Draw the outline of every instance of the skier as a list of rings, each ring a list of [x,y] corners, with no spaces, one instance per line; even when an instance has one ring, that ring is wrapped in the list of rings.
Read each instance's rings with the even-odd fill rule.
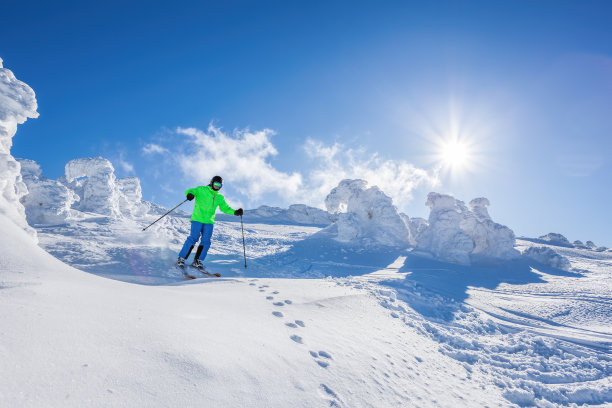
[[[193,213],[191,217],[191,233],[187,238],[179,254],[177,262],[177,267],[184,269],[185,260],[190,254],[194,247],[196,242],[200,239],[200,244],[196,252],[192,266],[198,269],[203,273],[207,273],[204,268],[202,262],[205,258],[210,247],[216,211],[218,206],[223,213],[239,216],[243,215],[243,208],[235,210],[227,204],[224,197],[219,191],[222,187],[223,181],[220,176],[214,176],[207,186],[199,186],[185,191],[186,198],[191,201],[195,198],[195,204]]]

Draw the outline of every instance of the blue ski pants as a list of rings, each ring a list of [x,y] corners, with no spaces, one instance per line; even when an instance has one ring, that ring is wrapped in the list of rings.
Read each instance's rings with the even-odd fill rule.
[[[187,238],[179,254],[180,258],[187,258],[198,240],[200,240],[201,252],[199,248],[196,254],[200,252],[199,259],[203,261],[204,260],[211,245],[211,240],[214,224],[206,223],[202,223],[195,221],[191,221],[191,233]]]

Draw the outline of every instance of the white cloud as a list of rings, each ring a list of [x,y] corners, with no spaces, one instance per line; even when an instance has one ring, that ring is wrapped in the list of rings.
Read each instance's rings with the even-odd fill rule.
[[[150,143],[145,145],[142,149],[143,154],[152,154],[156,153],[161,154],[169,152],[169,150],[157,144],[153,143]]]
[[[277,193],[283,196],[296,197],[302,187],[302,176],[298,173],[287,173],[279,171],[270,164],[270,158],[279,154],[269,139],[275,133],[268,129],[252,132],[248,130],[235,131],[232,135],[228,135],[220,129],[210,125],[206,132],[193,128],[177,128],[178,133],[189,137],[193,146],[179,156],[179,164],[184,173],[199,182],[208,182],[213,175],[221,175],[225,181],[230,181],[238,191],[253,200],[259,200],[264,192],[269,193]]]

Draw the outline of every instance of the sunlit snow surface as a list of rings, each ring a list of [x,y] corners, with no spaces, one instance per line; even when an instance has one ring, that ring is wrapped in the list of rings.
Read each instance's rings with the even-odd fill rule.
[[[554,246],[555,251],[571,260],[572,270],[566,271],[531,263],[525,258],[505,262],[502,266],[488,267],[458,266],[416,256],[409,250],[357,247],[332,240],[333,235],[316,226],[249,223],[247,218],[244,225],[248,268],[244,268],[240,222],[220,221],[215,225],[212,247],[206,262],[211,271],[252,284],[271,305],[270,313],[296,348],[300,346],[318,368],[360,378],[359,382],[322,380],[319,389],[322,406],[474,406],[555,406],[612,404],[612,253]],[[156,217],[145,217],[136,221],[83,214],[81,219],[54,226],[37,226],[41,246],[59,259],[82,270],[110,278],[145,285],[183,285],[182,275],[172,267],[189,227],[188,217],[170,216],[143,233],[140,229]],[[364,382],[378,392],[356,394],[352,387]],[[273,293],[280,287],[294,294],[291,300]],[[283,406],[261,400],[252,406]],[[519,251],[535,244],[518,240]],[[349,290],[339,297],[332,286]],[[392,393],[394,398],[379,400],[381,393]],[[452,379],[457,382],[445,389],[439,387]],[[313,298],[301,303],[296,297]],[[308,331],[300,326],[308,320]],[[313,337],[321,344],[313,347]]]

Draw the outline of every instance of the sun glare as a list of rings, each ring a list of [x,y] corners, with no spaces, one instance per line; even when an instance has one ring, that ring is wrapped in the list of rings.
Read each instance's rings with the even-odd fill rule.
[[[449,167],[456,168],[464,167],[469,164],[469,158],[470,154],[467,145],[458,141],[454,140],[446,143],[441,146],[440,157],[441,160],[444,165]]]

